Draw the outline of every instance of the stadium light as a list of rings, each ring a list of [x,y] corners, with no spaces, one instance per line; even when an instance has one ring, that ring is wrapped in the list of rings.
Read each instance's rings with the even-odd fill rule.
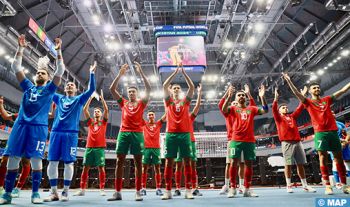
[[[0,47],[0,56],[4,55],[6,52],[4,48],[2,47]]]
[[[129,43],[125,43],[124,46],[125,49],[131,49],[131,44]]]
[[[350,52],[350,50],[345,50],[347,49],[341,51],[341,56],[345,57],[349,56]]]
[[[256,32],[260,33],[263,32],[264,28],[264,24],[262,22],[258,22],[256,23],[255,23],[254,27]]]
[[[97,14],[93,14],[95,15],[92,15],[92,19],[95,25],[99,25],[100,23],[100,18]]]
[[[111,24],[110,23],[106,23],[108,24],[105,24],[104,29],[105,32],[110,33],[112,30],[113,29]]]
[[[320,69],[317,71],[318,76],[319,75],[320,76],[324,74],[324,70]]]
[[[93,6],[92,5],[92,4],[91,0],[84,0],[84,6],[89,7]]]
[[[333,65],[333,63],[328,63],[328,67],[332,67]]]
[[[229,49],[233,47],[233,42],[229,40],[226,40],[223,45],[225,49],[226,48]]]
[[[310,79],[308,80],[312,81],[316,80],[318,78],[315,74],[311,74]]]
[[[256,43],[256,39],[253,35],[252,37],[248,38],[247,42],[248,46],[254,46]]]

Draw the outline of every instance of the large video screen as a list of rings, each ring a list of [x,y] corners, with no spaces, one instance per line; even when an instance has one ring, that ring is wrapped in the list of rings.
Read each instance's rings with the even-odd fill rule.
[[[157,37],[157,67],[172,66],[177,66],[181,61],[184,66],[206,66],[206,56],[204,44],[204,38],[201,36],[167,36],[163,37]]]

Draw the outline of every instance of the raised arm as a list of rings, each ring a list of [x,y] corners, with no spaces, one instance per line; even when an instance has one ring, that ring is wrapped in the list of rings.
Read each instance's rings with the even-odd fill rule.
[[[4,101],[3,96],[0,96],[0,109],[1,117],[5,120],[12,120],[12,116],[8,114],[4,107]]]
[[[226,98],[225,99],[225,100],[222,110],[224,114],[227,114],[229,112],[228,109],[231,103],[231,101],[233,94],[235,90],[236,89],[232,86],[230,86],[228,90],[228,94]]]
[[[244,87],[244,91],[249,99],[249,105],[254,106],[256,106],[256,104],[253,97],[252,96],[250,92],[250,89],[247,83],[246,85],[245,83]]]
[[[11,65],[11,69],[15,72],[16,77],[20,84],[26,77],[24,71],[23,73],[22,62],[23,54],[25,47],[27,47],[28,44],[25,39],[25,35],[23,34],[21,34],[18,38],[18,47],[15,55],[14,60]]]
[[[92,101],[93,97],[91,96],[90,96],[83,108],[83,111],[85,119],[89,119],[90,117],[89,109],[91,101]]]
[[[164,123],[165,121],[166,123],[166,113],[164,113],[160,119],[160,121]]]
[[[350,89],[350,83],[347,84],[342,88],[334,93],[333,92],[333,96],[336,100],[337,99],[344,94]]]
[[[56,70],[54,75],[53,82],[56,86],[59,86],[61,82],[61,77],[63,76],[65,69],[65,67],[63,59],[61,47],[62,47],[62,40],[60,38],[56,38],[55,41],[55,48],[57,52],[56,66]]]
[[[84,92],[81,97],[81,103],[83,104],[87,103],[86,102],[89,98],[95,92],[96,88],[95,78],[95,74],[97,66],[97,62],[95,61],[94,60],[94,64],[90,66],[89,70],[90,72],[89,86],[87,91]]]
[[[295,96],[303,103],[304,103],[306,99],[305,96],[302,95],[292,82],[288,74],[284,73],[282,73],[283,77],[289,86]]]
[[[275,92],[274,99],[272,106],[272,113],[276,121],[277,121],[281,118],[280,117],[278,110],[278,101],[279,95],[277,86],[274,91]]]
[[[182,66],[181,64],[181,71],[183,74],[185,78],[187,84],[189,88],[186,95],[187,97],[192,98],[194,94],[194,91],[195,87],[191,79],[188,75],[185,70]]]
[[[259,96],[261,100],[262,106],[262,110],[259,110],[259,114],[264,114],[268,112],[268,107],[265,97],[265,86],[262,84],[259,88]]]
[[[173,79],[178,72],[179,71],[179,67],[164,81],[163,86],[164,96],[166,97],[170,96],[169,89],[169,87]]]
[[[118,91],[117,92],[117,87],[120,79],[126,72],[129,66],[127,64],[123,64],[125,65],[122,65],[117,76],[113,81],[109,89],[113,97],[117,100],[118,100],[122,97]]]
[[[101,89],[101,94],[100,98],[103,105],[103,107],[104,111],[103,116],[105,120],[108,120],[109,116],[109,111],[108,106],[104,98],[103,92]]]
[[[202,87],[200,83],[197,88],[197,99],[196,104],[192,112],[192,115],[193,113],[196,117],[198,113],[200,108],[201,102],[202,91]]]
[[[138,62],[134,62],[136,67],[135,67],[137,72],[139,73],[143,80],[145,87],[145,97],[141,100],[145,103],[147,103],[148,102],[150,98],[150,94],[151,88],[150,84],[143,71],[141,66]]]

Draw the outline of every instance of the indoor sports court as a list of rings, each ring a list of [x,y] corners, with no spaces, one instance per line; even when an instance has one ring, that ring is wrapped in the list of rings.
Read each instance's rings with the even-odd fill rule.
[[[13,206],[165,206],[191,205],[196,206],[312,206],[321,207],[350,205],[350,0],[343,0],[0,0],[0,205]]]

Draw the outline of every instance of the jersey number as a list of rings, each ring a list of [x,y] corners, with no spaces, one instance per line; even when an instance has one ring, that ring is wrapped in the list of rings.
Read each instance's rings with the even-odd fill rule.
[[[180,112],[181,108],[180,109],[180,105],[176,104],[178,105],[175,105],[175,110],[176,112]]]
[[[43,152],[45,147],[45,142],[42,142],[38,141],[37,144],[36,151]]]
[[[322,140],[318,140],[319,144],[318,143],[318,148],[320,148],[322,143]]]
[[[36,93],[32,93],[31,92],[29,101],[32,102],[36,102],[37,100],[37,98],[38,94]]]
[[[231,156],[233,156],[235,155],[235,148],[231,148],[230,151],[231,149],[231,154],[230,152]]]
[[[71,147],[70,152],[71,157],[72,156],[76,156],[76,152],[77,148],[75,147]]]
[[[247,114],[245,113],[241,113],[241,119],[243,120],[247,120]]]

